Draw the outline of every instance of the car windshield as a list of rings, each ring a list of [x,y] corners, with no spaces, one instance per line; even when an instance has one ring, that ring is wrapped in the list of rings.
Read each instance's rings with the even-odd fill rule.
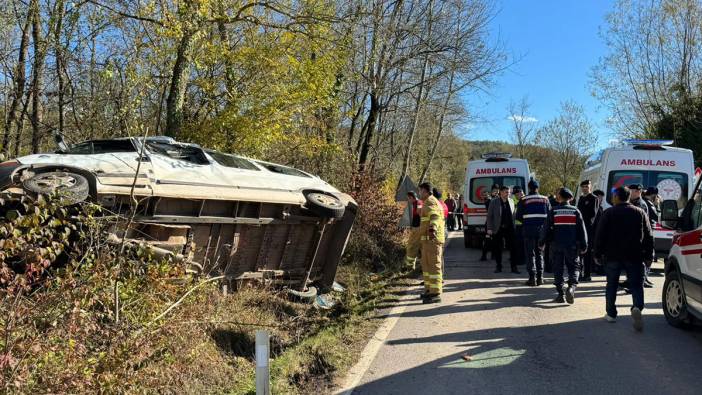
[[[688,177],[685,173],[653,171],[625,170],[627,171],[611,171],[609,177],[607,195],[607,200],[611,205],[613,191],[617,188],[634,184],[640,184],[647,188],[652,186],[658,188],[659,192],[659,196],[661,200],[676,200],[678,203],[678,207],[684,207],[688,199]]]
[[[137,151],[131,140],[127,139],[122,140],[95,140],[83,142],[70,147],[64,151],[57,152],[61,154],[79,155],[98,154],[112,153],[135,152]]]
[[[519,186],[524,190],[524,179],[521,177],[503,177],[497,176],[495,177],[480,177],[471,179],[470,184],[470,201],[475,204],[484,204],[483,197],[484,192],[491,192],[492,185],[496,184],[502,186],[507,186],[511,188],[515,186]]]
[[[196,164],[205,165],[210,163],[201,148],[191,145],[174,143],[169,143],[161,141],[147,141],[146,144],[147,149],[152,153],[166,156],[170,158],[190,162]]]
[[[250,170],[260,171],[260,169],[254,165],[251,161],[234,155],[208,150],[207,153],[219,164],[226,167],[243,169]]]
[[[272,172],[286,175],[302,177],[310,178],[311,176],[301,171],[296,169],[275,164],[268,163],[262,162],[256,162],[260,165]]]

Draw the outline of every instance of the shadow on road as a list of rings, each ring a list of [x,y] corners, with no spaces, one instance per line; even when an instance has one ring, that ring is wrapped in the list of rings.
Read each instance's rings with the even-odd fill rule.
[[[700,382],[699,359],[702,348],[702,329],[683,331],[670,327],[658,316],[648,316],[644,333],[633,332],[629,317],[622,317],[616,324],[610,324],[601,319],[584,320],[558,324],[523,327],[506,327],[450,333],[424,337],[390,340],[387,344],[391,346],[402,346],[406,352],[411,352],[413,345],[446,343],[455,344],[456,353],[365,384],[355,389],[353,394],[473,394],[548,393],[589,394],[593,393],[614,394],[697,394]]]

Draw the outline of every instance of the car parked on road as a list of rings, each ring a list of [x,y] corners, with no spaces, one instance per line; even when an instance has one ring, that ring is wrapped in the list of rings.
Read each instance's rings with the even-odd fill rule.
[[[696,183],[692,196],[686,203],[679,217],[678,212],[678,205],[676,200],[667,200],[662,203],[661,217],[665,225],[676,228],[671,249],[665,263],[665,280],[662,297],[662,305],[666,319],[672,325],[678,327],[686,326],[696,319],[702,320],[702,177]]]
[[[120,216],[135,213],[133,224],[129,229],[115,230],[132,241],[148,245],[158,251],[167,251],[196,264],[203,272],[213,275],[224,275],[233,282],[255,279],[287,285],[309,293],[308,284],[316,283],[323,288],[331,288],[356,215],[357,205],[353,199],[314,175],[286,166],[202,148],[198,145],[178,142],[168,137],[144,138],[121,138],[86,141],[54,152],[24,156],[0,164],[0,188],[10,193],[35,195],[59,192],[70,205],[89,200]]]

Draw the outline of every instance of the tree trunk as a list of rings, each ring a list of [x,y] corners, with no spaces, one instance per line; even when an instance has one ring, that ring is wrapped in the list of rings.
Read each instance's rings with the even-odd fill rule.
[[[38,153],[40,149],[42,136],[43,110],[43,105],[41,100],[43,80],[43,70],[45,62],[46,52],[46,46],[43,38],[42,38],[40,14],[38,0],[34,0],[30,5],[33,14],[32,23],[32,35],[34,50],[34,56],[33,75],[31,87],[32,101],[32,111],[31,118],[32,130],[31,147],[32,153]]]
[[[380,102],[375,92],[371,92],[370,97],[370,105],[367,123],[367,128],[360,151],[359,158],[359,171],[364,171],[367,162],[376,125],[380,110]]]
[[[58,0],[56,7],[58,14],[56,17],[55,40],[56,74],[57,78],[58,90],[57,94],[58,98],[58,133],[63,136],[65,123],[64,118],[64,96],[65,88],[63,58],[63,48],[60,41],[64,11],[64,7],[63,0]]]
[[[445,116],[451,99],[455,73],[453,70],[450,75],[449,81],[448,90],[442,110],[439,121],[438,132],[432,146],[427,163],[424,168],[419,179],[419,183],[424,182],[436,153],[437,148],[443,133],[445,120]]]
[[[10,136],[13,124],[17,121],[17,110],[22,101],[26,84],[26,61],[28,54],[29,32],[29,28],[32,18],[32,13],[29,11],[27,17],[22,29],[22,34],[20,42],[18,59],[15,71],[14,86],[14,92],[13,97],[7,112],[7,116],[4,128],[4,132],[2,142],[2,152],[8,155],[9,151]]]
[[[399,190],[405,177],[409,174],[409,170],[412,148],[415,135],[418,127],[419,117],[424,91],[427,70],[429,62],[429,56],[428,54],[424,57],[418,89],[417,99],[416,99],[412,125],[410,130],[408,143],[405,152],[403,160],[403,166],[399,181],[397,188]],[[427,42],[431,42],[432,27],[433,20],[432,15],[433,0],[430,0],[428,4],[428,14],[426,40]]]
[[[172,137],[176,137],[180,135],[182,128],[185,96],[188,79],[188,72],[191,60],[190,57],[190,50],[194,40],[195,32],[189,31],[185,31],[179,44],[176,58],[173,69],[169,92],[166,102],[166,126],[165,135]]]

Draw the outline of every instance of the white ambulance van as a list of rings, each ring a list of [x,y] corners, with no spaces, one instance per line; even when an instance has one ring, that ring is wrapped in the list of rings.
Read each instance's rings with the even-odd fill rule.
[[[463,215],[464,229],[464,244],[466,248],[479,246],[486,229],[487,210],[483,196],[485,192],[490,193],[493,185],[502,185],[510,187],[519,186],[524,190],[528,182],[530,173],[528,164],[526,160],[513,158],[510,153],[489,153],[481,156],[481,160],[470,161],[466,168]]]
[[[603,208],[611,207],[613,190],[619,187],[634,184],[640,184],[647,188],[653,186],[658,188],[661,201],[666,200],[676,200],[679,207],[684,207],[691,195],[693,186],[694,170],[693,151],[670,146],[674,141],[662,140],[625,140],[623,146],[607,148],[589,158],[579,180],[591,180],[594,190],[599,189],[605,192],[606,196]],[[653,228],[656,250],[667,253],[671,247],[674,230],[657,223]],[[579,189],[576,196],[579,197]]]
[[[674,225],[677,229],[669,255],[665,262],[665,281],[662,294],[662,304],[666,321],[676,327],[688,327],[696,319],[702,321],[702,180],[699,176],[693,194],[686,206],[678,206],[676,200],[670,200],[662,202],[662,210],[661,217],[664,223]],[[679,208],[683,209],[679,216]]]

